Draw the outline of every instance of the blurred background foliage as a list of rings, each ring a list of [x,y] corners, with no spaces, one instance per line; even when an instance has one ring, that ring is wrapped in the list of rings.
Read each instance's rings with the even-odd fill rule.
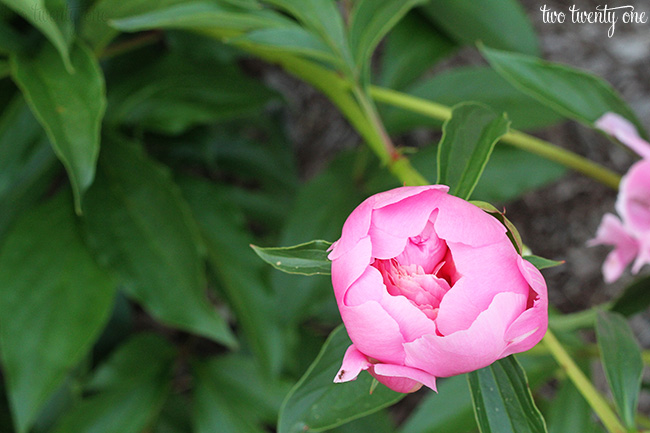
[[[0,350],[2,357],[1,432],[263,432],[275,429],[282,401],[318,354],[326,336],[340,321],[327,275],[308,278],[276,272],[257,258],[248,245],[293,245],[313,239],[335,240],[348,213],[369,194],[401,184],[379,154],[371,152],[377,133],[365,126],[374,109],[396,139],[417,127],[438,131],[442,121],[371,101],[369,86],[379,85],[448,105],[474,99],[508,115],[514,128],[534,130],[554,124],[564,116],[518,90],[488,66],[461,67],[430,75],[430,68],[480,39],[489,48],[539,56],[537,37],[517,0],[480,2],[469,0],[392,1],[268,0],[0,0],[0,298]],[[316,174],[304,172],[284,125],[285,97],[262,79],[258,68],[274,68],[263,61],[278,65],[324,92],[370,145],[333,154]],[[476,429],[465,379],[453,378],[440,383],[440,396],[423,391],[395,407],[338,427],[334,431],[396,431],[407,433],[472,431]],[[498,145],[472,197],[492,202],[505,202],[563,176],[563,167],[513,147]],[[563,383],[554,403],[542,404],[551,431],[592,431],[590,413],[569,383]],[[554,361],[533,354],[521,359],[536,390],[554,373]],[[435,144],[408,153],[411,163],[431,182],[435,180]]]

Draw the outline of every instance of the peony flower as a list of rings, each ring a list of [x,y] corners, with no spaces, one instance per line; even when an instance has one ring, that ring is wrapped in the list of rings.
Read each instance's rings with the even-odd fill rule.
[[[636,274],[644,265],[650,263],[650,144],[641,138],[632,124],[617,114],[607,113],[596,122],[597,127],[613,136],[644,158],[632,165],[621,181],[616,202],[616,210],[621,219],[611,214],[606,214],[601,222],[595,238],[589,241],[589,245],[607,245],[615,247],[607,257],[603,265],[603,273],[605,281],[609,283],[618,279],[629,264],[633,262],[632,272]]]
[[[333,244],[329,257],[332,262],[332,282],[340,313],[353,344],[347,350],[335,382],[353,381],[362,370],[367,370],[380,382],[397,392],[412,392],[424,385],[436,390],[435,377],[452,376],[482,368],[505,356],[530,349],[540,341],[547,329],[547,293],[545,281],[537,269],[519,255],[506,234],[506,228],[495,218],[469,202],[447,194],[448,186],[434,185],[421,187],[402,187],[372,196],[355,209],[344,224],[341,238]]]

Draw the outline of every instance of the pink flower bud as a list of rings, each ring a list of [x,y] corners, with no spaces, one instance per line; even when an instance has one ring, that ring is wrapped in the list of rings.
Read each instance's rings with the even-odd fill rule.
[[[353,343],[347,351],[335,382],[353,381],[362,370],[367,370],[380,382],[397,392],[412,392],[424,385],[435,390],[435,378],[456,375],[482,368],[505,356],[530,349],[541,340],[547,328],[547,290],[543,277],[534,266],[520,257],[507,236],[505,227],[495,218],[466,201],[447,194],[447,186],[435,185],[420,187],[402,187],[369,197],[348,217],[339,240],[333,245],[329,257],[332,262],[332,281],[340,313]]]

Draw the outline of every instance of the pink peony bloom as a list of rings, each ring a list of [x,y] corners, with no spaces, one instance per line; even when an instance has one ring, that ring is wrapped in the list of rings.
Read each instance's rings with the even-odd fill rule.
[[[355,209],[344,224],[341,238],[333,245],[329,257],[332,262],[332,282],[340,313],[353,344],[348,348],[334,382],[353,381],[362,370],[367,370],[380,382],[397,392],[414,392],[423,385],[435,390],[435,377],[452,376],[482,368],[505,356],[530,349],[540,341],[547,329],[547,291],[545,281],[537,269],[518,254],[507,236],[505,227],[495,218],[466,201],[447,194],[448,186],[434,185],[421,187],[402,187],[372,196]]]
[[[606,282],[612,282],[619,278],[627,266],[634,261],[631,272],[636,273],[646,264],[650,264],[650,144],[641,138],[632,124],[622,117],[613,113],[607,113],[596,122],[597,127],[610,134],[644,158],[640,161],[632,165],[628,172],[622,178],[616,203],[616,208],[621,220],[610,214],[605,215],[598,229],[596,236],[589,244],[594,246],[599,244],[614,246],[614,250],[609,254],[603,265],[603,273]]]

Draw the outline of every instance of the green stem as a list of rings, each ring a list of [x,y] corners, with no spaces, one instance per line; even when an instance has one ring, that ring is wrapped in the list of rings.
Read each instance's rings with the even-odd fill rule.
[[[627,431],[616,416],[607,402],[575,363],[554,335],[549,328],[543,340],[543,341],[551,354],[589,404],[600,419],[607,430],[611,433],[626,433]]]
[[[616,190],[620,181],[620,175],[600,165],[574,153],[548,142],[518,131],[513,130],[501,138],[502,142],[538,155],[561,164],[594,179]],[[370,94],[376,101],[421,114],[444,121],[451,117],[451,111],[449,107],[416,97],[392,90],[371,85]]]
[[[579,312],[554,316],[549,319],[549,324],[553,330],[560,332],[574,331],[580,329],[589,328],[593,328],[598,311],[611,309],[612,302],[609,302],[598,305],[587,310],[579,311]]]

